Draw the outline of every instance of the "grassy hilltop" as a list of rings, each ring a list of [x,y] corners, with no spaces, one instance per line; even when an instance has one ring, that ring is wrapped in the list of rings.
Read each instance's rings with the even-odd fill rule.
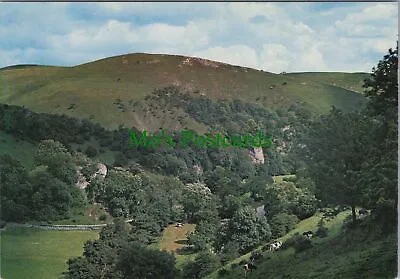
[[[197,58],[173,55],[134,53],[104,59],[72,67],[60,67],[29,65],[12,66],[0,69],[0,103],[22,105],[37,112],[60,114],[89,119],[108,128],[116,128],[119,124],[141,128],[154,129],[160,126],[175,128],[176,118],[184,118],[188,126],[200,126],[196,122],[179,109],[169,112],[158,110],[154,114],[149,113],[150,103],[143,101],[154,89],[172,85],[177,86],[194,97],[207,98],[214,101],[224,99],[239,99],[246,102],[259,104],[265,107],[272,108],[286,107],[296,102],[305,102],[313,112],[321,113],[327,111],[333,105],[347,111],[357,108],[365,101],[362,95],[356,92],[362,90],[360,85],[368,74],[323,73],[277,74]]]

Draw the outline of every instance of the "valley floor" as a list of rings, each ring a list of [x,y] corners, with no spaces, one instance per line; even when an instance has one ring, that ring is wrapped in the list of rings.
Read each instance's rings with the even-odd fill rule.
[[[62,273],[67,269],[66,261],[70,258],[82,255],[83,249],[83,244],[88,240],[98,238],[98,232],[90,231],[55,231],[41,230],[10,226],[0,232],[1,248],[1,278],[6,279],[24,279],[28,278],[35,279],[49,279],[62,278]]]

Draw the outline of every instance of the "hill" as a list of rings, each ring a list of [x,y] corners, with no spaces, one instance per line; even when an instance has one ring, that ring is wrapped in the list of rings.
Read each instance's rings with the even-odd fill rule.
[[[364,92],[363,91],[363,82],[371,74],[365,73],[352,73],[330,72],[306,72],[304,73],[290,73],[288,74],[290,77],[307,80],[343,88],[352,91],[360,93]]]
[[[236,99],[274,109],[288,106],[296,102],[305,103],[311,111],[318,113],[326,112],[333,105],[346,111],[360,107],[365,101],[362,95],[347,89],[358,88],[365,74],[344,74],[345,80],[339,72],[334,76],[322,74],[275,74],[198,58],[173,55],[134,53],[104,59],[72,67],[28,66],[14,66],[0,69],[0,102],[10,104],[25,106],[33,111],[67,115],[80,118],[85,118],[112,129],[122,124],[128,127],[148,128],[169,127],[176,129],[176,118],[185,119],[188,126],[193,126],[200,131],[205,129],[179,108],[168,113],[160,110],[151,115],[148,110],[151,105],[143,100],[156,89],[168,86],[176,86],[194,98],[209,99],[213,101],[224,99]],[[337,85],[332,85],[335,80]]]

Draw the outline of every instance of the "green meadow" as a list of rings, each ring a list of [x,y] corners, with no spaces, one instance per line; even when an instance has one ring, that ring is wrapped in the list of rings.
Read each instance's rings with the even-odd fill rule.
[[[66,261],[71,257],[81,256],[83,250],[83,244],[88,240],[98,238],[98,232],[88,231],[55,231],[41,230],[10,226],[0,232],[1,246],[1,278],[6,279],[49,279],[62,278],[62,272],[67,269]]]

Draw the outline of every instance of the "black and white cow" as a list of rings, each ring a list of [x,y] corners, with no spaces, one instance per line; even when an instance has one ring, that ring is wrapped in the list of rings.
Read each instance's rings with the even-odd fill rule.
[[[308,237],[306,238],[311,239],[313,235],[313,232],[311,231],[305,231],[307,232],[303,232],[303,236]]]
[[[252,270],[257,269],[256,265],[255,265],[252,263],[246,263],[243,267],[245,273],[245,277],[248,275],[246,274]]]
[[[270,246],[270,251],[275,251],[279,249],[282,245],[282,242],[280,241],[276,241],[278,242],[271,243]]]

